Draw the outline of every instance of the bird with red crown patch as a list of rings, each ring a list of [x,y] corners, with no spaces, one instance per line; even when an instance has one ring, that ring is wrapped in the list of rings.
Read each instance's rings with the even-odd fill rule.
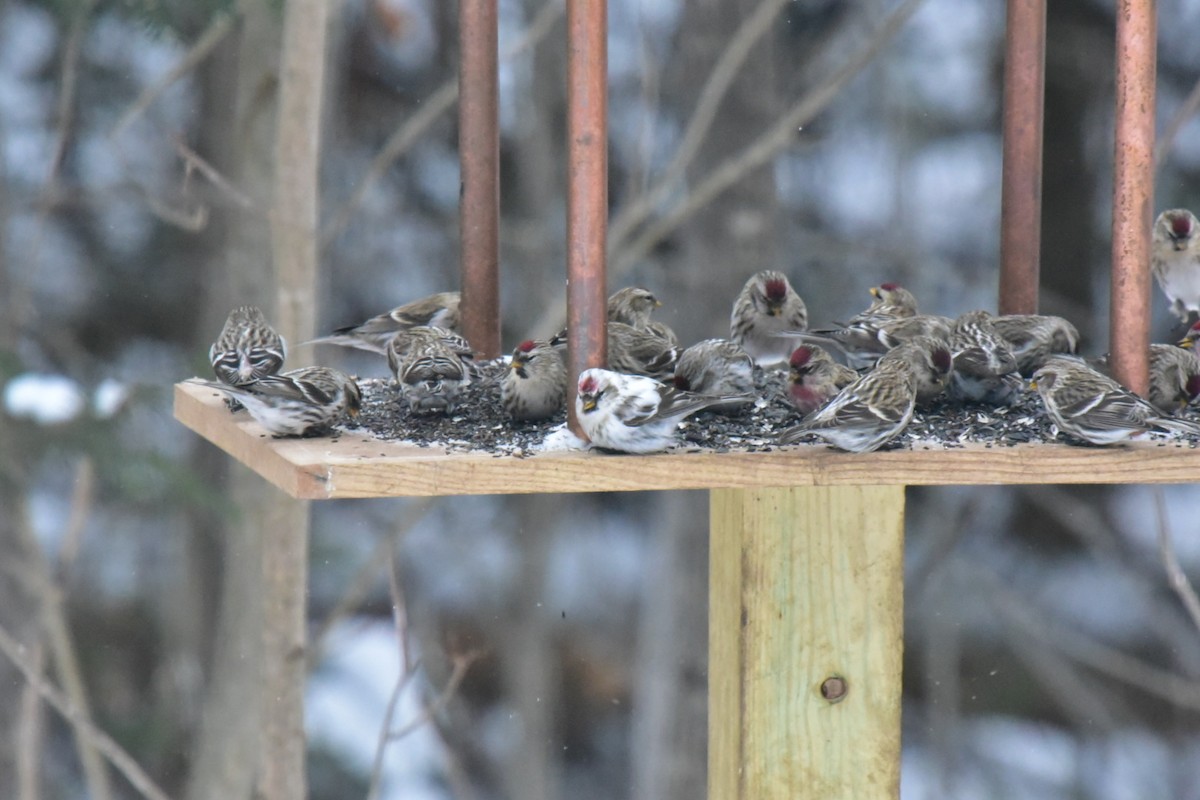
[[[859,378],[858,372],[833,360],[826,350],[815,344],[807,344],[796,347],[789,360],[788,398],[802,414],[807,415],[822,407],[847,386]]]
[[[1162,212],[1154,223],[1152,235],[1151,270],[1159,286],[1171,304],[1171,310],[1185,325],[1194,314],[1200,313],[1200,222],[1188,209],[1171,209]]]
[[[558,350],[548,342],[543,341],[525,340],[514,349],[510,363],[501,380],[500,386],[502,406],[512,419],[523,421],[547,419],[565,410],[565,401],[567,382],[567,371]]]
[[[781,332],[807,329],[807,308],[782,272],[768,270],[756,273],[745,284],[734,302],[730,320],[730,339],[744,348],[758,365],[767,365],[786,362],[791,352],[792,342],[778,336]]]

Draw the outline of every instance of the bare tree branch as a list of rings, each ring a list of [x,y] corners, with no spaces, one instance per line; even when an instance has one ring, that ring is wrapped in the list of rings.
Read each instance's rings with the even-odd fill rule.
[[[608,248],[613,251],[619,250],[629,235],[675,187],[702,146],[722,101],[754,46],[769,29],[772,23],[789,0],[763,0],[753,13],[745,19],[731,38],[710,73],[697,102],[681,141],[671,161],[651,189],[628,205],[624,206],[611,223],[608,238]]]
[[[1177,110],[1158,139],[1155,150],[1155,168],[1161,167],[1183,127],[1200,109],[1200,80],[1197,80],[1190,93]]]
[[[98,728],[58,689],[46,681],[25,656],[23,647],[4,627],[0,626],[0,650],[22,674],[27,683],[51,706],[73,726],[76,737],[85,739],[117,769],[140,795],[148,800],[171,800],[168,796],[126,751],[104,732]]]
[[[1168,519],[1164,492],[1161,487],[1154,487],[1154,493],[1158,532],[1158,541],[1160,556],[1168,577],[1168,584],[1183,604],[1193,624],[1200,630],[1200,599],[1180,564],[1172,542]]]
[[[152,85],[143,90],[136,100],[129,107],[108,135],[114,139],[120,137],[130,125],[148,109],[164,92],[190,72],[208,56],[232,30],[235,20],[231,14],[219,12],[199,38],[176,64]]]
[[[41,795],[39,768],[42,762],[44,719],[41,701],[37,692],[32,685],[26,684],[22,691],[17,725],[16,762],[18,800],[39,800]],[[44,674],[45,664],[45,647],[40,640],[30,646],[30,667],[38,675]]]
[[[351,195],[333,216],[322,232],[320,245],[324,248],[340,235],[369,192],[392,164],[410,149],[430,127],[456,104],[458,97],[458,81],[454,78],[444,83],[429,97],[422,102],[420,108],[410,117],[388,138]],[[564,0],[546,0],[522,37],[500,55],[501,60],[511,59],[535,45],[548,34],[565,9]]]

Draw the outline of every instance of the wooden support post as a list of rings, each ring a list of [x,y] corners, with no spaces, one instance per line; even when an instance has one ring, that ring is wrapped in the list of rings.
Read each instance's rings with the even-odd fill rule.
[[[894,800],[899,796],[902,638],[904,486],[822,486],[711,491],[710,527],[709,768],[708,797],[724,800],[810,800],[825,799]]]

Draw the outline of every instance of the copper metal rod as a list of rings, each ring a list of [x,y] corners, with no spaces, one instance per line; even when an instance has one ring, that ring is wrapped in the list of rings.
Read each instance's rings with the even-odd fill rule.
[[[1001,220],[999,310],[1001,314],[1037,313],[1038,306],[1042,171],[1046,16],[1045,0],[1008,0],[1004,78],[1002,203]]]
[[[479,357],[491,359],[500,355],[499,279],[498,274],[499,214],[499,167],[497,49],[498,29],[497,0],[460,0],[459,13],[460,58],[459,89],[459,147],[461,178],[460,214],[462,313],[463,333]]]
[[[1156,29],[1156,0],[1118,0],[1116,14],[1116,99],[1110,331],[1111,360],[1114,377],[1132,391],[1145,395],[1148,388],[1148,363],[1151,279],[1150,260],[1154,177]]]
[[[578,374],[588,368],[606,365],[606,298],[607,170],[607,0],[567,0],[568,51],[567,58],[568,138],[567,269],[569,424],[574,433],[582,434],[574,415],[574,401]]]

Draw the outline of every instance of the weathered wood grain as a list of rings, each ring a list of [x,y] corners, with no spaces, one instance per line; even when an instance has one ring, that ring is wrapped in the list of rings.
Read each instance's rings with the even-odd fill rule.
[[[548,453],[520,458],[457,453],[378,440],[360,435],[342,434],[339,439],[273,440],[244,415],[230,416],[215,391],[184,382],[175,386],[175,418],[293,496],[306,499],[769,487],[827,485],[934,485],[1072,483],[1192,483],[1200,473],[1200,450],[1178,445],[1143,442],[1108,448],[1087,448],[1050,444],[990,448],[980,445],[948,450],[932,444],[927,449],[899,450],[862,455],[842,453],[820,445],[804,445],[767,453],[680,452],[643,456],[590,453]]]
[[[899,793],[902,636],[904,492],[903,486],[839,486],[774,489],[713,490],[710,504],[709,797],[725,800],[895,800]],[[822,695],[822,686],[830,677],[844,681],[848,691],[834,703]]]

